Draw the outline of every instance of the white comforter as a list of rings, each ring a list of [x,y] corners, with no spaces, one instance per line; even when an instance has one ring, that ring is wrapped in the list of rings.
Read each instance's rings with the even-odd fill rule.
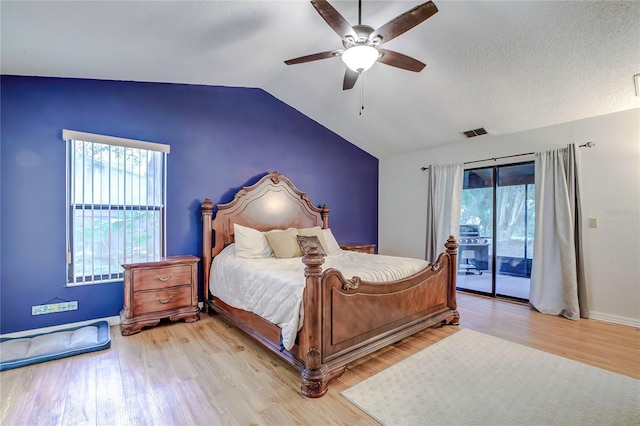
[[[210,290],[212,294],[231,306],[252,312],[282,328],[282,345],[288,350],[294,346],[297,331],[301,328],[303,321],[302,296],[305,285],[304,266],[300,257],[286,259],[268,258],[254,259],[236,258],[235,249],[233,244],[223,250],[211,263]],[[337,268],[347,278],[357,276],[366,281],[380,282],[400,279],[411,275],[428,266],[429,262],[424,260],[381,255],[373,255],[351,251],[341,250],[337,253],[326,256],[322,269]]]

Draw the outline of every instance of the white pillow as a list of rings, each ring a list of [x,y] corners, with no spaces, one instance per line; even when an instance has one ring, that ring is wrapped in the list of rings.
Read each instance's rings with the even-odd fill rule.
[[[334,254],[338,253],[342,250],[339,245],[332,233],[329,227],[325,229],[322,229],[322,233],[324,237],[326,243],[326,247],[325,247],[327,254]]]
[[[265,233],[251,228],[236,224],[234,224],[235,244],[236,257],[253,259],[262,258],[273,257],[273,252],[266,238]]]

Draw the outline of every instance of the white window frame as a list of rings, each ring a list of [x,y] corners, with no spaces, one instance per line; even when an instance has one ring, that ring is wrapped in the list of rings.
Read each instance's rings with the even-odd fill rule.
[[[120,265],[126,263],[157,260],[166,254],[166,217],[167,157],[170,151],[170,145],[135,140],[63,129],[62,136],[66,144],[66,184],[67,278],[67,285],[72,286],[120,281],[123,279],[123,270]],[[126,180],[127,173],[133,174],[132,168],[127,169],[126,161],[119,161],[115,164],[108,160],[106,183],[108,203],[103,202],[95,202],[93,189],[85,189],[85,184],[87,177],[83,170],[81,182],[76,183],[75,160],[74,148],[78,142],[83,143],[107,145],[109,154],[121,147],[125,149],[125,158],[128,149],[141,150],[136,152],[146,155],[161,155],[161,176],[150,180],[145,180],[143,185],[138,177],[138,188],[134,187],[131,179],[131,191],[127,194],[127,184],[117,180],[117,176],[123,174]],[[161,247],[154,246],[150,253],[137,254],[127,253],[127,232],[123,230],[121,239],[117,236],[116,241],[122,241],[123,252],[119,255],[111,252],[111,242],[113,237],[111,229],[111,213],[120,211],[159,211],[159,225],[155,222],[160,235],[156,235]],[[94,245],[94,234],[85,236],[84,217],[87,212],[93,219],[95,212],[106,212],[108,217],[108,247],[109,258],[116,256],[118,260],[118,267],[112,266],[112,259],[102,272],[96,272],[95,259],[89,262],[90,268],[86,267],[85,260],[74,249],[74,236],[79,229],[82,236],[81,242],[91,241]],[[159,200],[155,196],[151,202],[146,194],[149,190],[147,182],[161,185]],[[93,169],[97,163],[94,158],[90,160],[91,168],[90,176],[92,186],[97,172]],[[73,222],[78,210],[82,210],[82,224],[80,228]],[[82,262],[82,273],[76,271],[76,262]],[[134,202],[133,192],[138,189],[138,205]],[[125,167],[116,173],[115,179],[111,172],[119,167]],[[76,194],[79,184],[83,195]],[[117,199],[112,202],[111,196],[115,193]],[[83,199],[91,193],[91,200]],[[126,220],[120,220],[124,225],[126,231]],[[100,176],[101,182],[105,181],[105,176]]]

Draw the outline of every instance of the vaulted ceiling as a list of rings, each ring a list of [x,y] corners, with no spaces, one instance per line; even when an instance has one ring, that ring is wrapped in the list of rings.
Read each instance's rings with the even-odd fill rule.
[[[434,16],[383,46],[427,63],[423,72],[415,73],[378,63],[361,76],[353,90],[341,90],[345,66],[339,57],[289,66],[283,60],[342,47],[341,40],[307,1],[1,1],[1,74],[260,87],[378,158],[464,140],[461,131],[483,127],[490,133],[485,138],[640,107],[640,98],[635,95],[633,75],[640,73],[640,1],[454,1],[434,0],[439,10]],[[362,0],[362,23],[376,28],[422,2]],[[330,2],[353,26],[358,23],[358,0]]]

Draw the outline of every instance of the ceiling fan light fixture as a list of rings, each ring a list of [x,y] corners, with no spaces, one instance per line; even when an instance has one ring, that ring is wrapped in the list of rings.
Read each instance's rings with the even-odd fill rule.
[[[369,45],[357,45],[350,47],[342,53],[341,57],[346,66],[353,71],[360,73],[364,72],[371,68],[378,59],[380,54],[378,50],[374,47]]]

